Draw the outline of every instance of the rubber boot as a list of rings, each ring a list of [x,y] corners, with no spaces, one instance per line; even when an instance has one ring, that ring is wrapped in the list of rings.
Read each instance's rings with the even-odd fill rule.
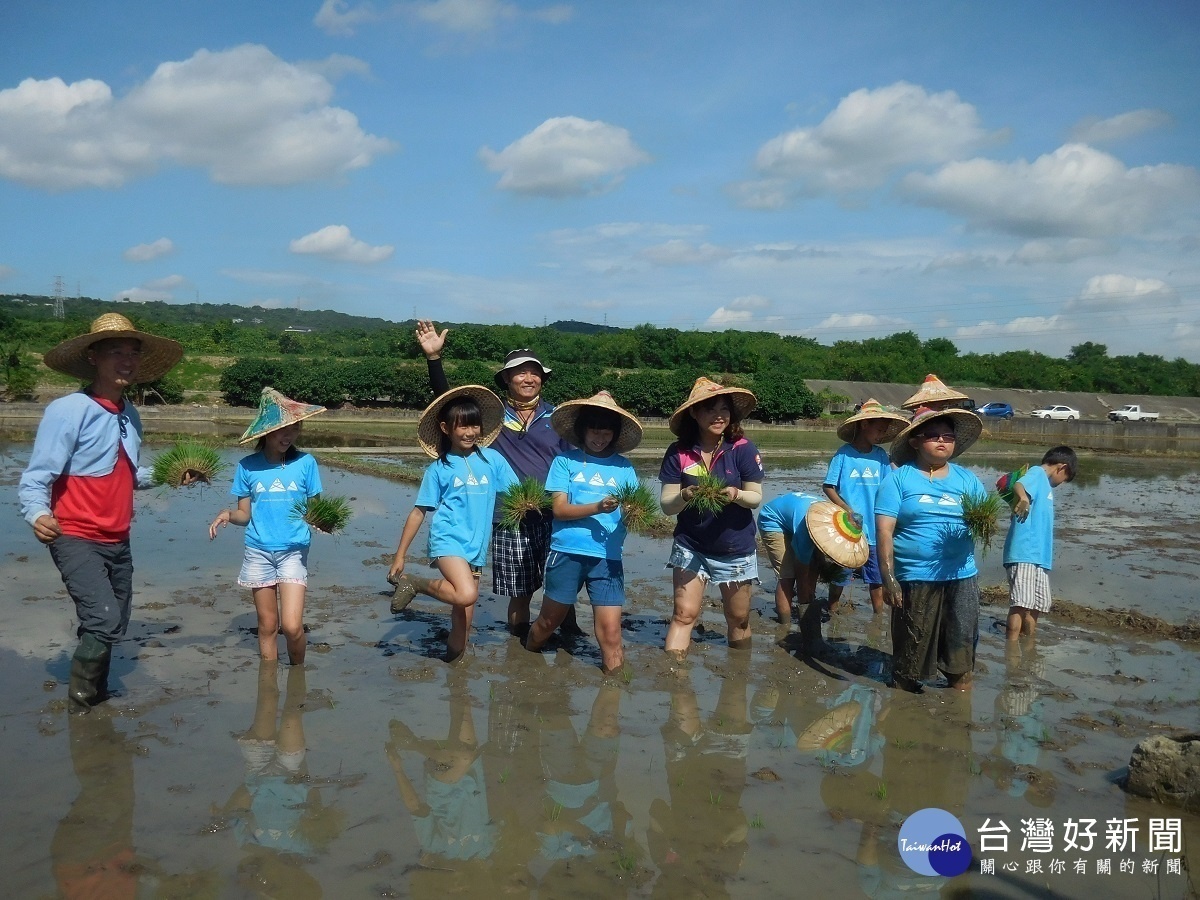
[[[100,695],[105,686],[106,673],[111,657],[111,647],[91,634],[84,634],[72,659],[68,692],[69,712],[73,714],[86,714],[95,703],[100,702]]]

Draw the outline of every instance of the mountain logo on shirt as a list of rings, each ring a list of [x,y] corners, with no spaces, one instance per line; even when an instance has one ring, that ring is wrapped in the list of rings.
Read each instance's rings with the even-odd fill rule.
[[[572,482],[577,483],[585,483],[586,479],[583,472],[581,470],[572,480]]]
[[[931,496],[927,495],[922,495],[918,502],[922,504],[932,504],[936,502]]]
[[[488,484],[489,482],[487,474],[481,475],[478,483],[482,485]]]
[[[616,482],[615,478],[610,476],[606,483],[606,487],[617,488],[620,486]]]
[[[288,488],[285,487],[280,479],[276,478],[269,487],[268,492],[287,492]]]
[[[288,484],[288,491],[299,491],[298,486],[294,480]]]
[[[864,468],[862,476],[865,479],[878,479],[880,476],[880,470],[878,469],[872,471],[869,466],[865,467]]]
[[[589,484],[593,486],[604,486],[605,482],[603,476],[598,472],[593,474],[592,478],[590,479]]]
[[[265,492],[266,490],[265,486],[260,482],[256,482],[255,489],[255,493]]]
[[[853,469],[850,473],[849,478],[855,479],[863,477],[859,472],[858,469]]]
[[[950,495],[944,493],[938,501],[938,505],[943,506],[959,506],[959,501]]]
[[[468,477],[466,484],[469,486],[478,486],[479,482],[472,473]]]
[[[464,483],[460,477],[455,476],[453,482],[453,487],[460,487],[464,486]]]

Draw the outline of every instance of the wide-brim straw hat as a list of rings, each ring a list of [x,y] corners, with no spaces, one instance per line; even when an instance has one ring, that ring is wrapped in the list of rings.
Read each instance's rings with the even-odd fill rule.
[[[917,391],[902,404],[902,408],[908,410],[915,410],[923,406],[928,406],[934,402],[962,401],[970,399],[966,395],[950,388],[941,381],[936,374],[929,373],[925,378],[924,382]]]
[[[43,358],[46,365],[53,370],[86,381],[94,380],[96,373],[95,366],[87,360],[88,351],[97,342],[109,339],[135,339],[140,341],[140,364],[133,380],[136,384],[157,381],[181,360],[183,353],[181,343],[137,330],[129,319],[119,313],[105,313],[92,322],[88,333],[62,342],[45,354]]]
[[[810,506],[805,515],[805,522],[810,536],[819,551],[835,563],[849,569],[859,568],[868,560],[870,548],[865,532],[843,508],[830,501],[817,501]]]
[[[620,431],[614,439],[612,446],[614,452],[623,453],[630,451],[640,444],[643,434],[643,426],[635,415],[618,405],[608,391],[601,391],[589,398],[569,400],[557,406],[551,417],[551,425],[561,438],[574,445],[578,443],[579,438],[575,430],[577,420],[586,408],[605,410],[617,414],[621,421]]]
[[[533,351],[527,348],[522,348],[509,352],[501,369],[495,373],[494,380],[498,388],[502,391],[507,391],[507,384],[504,374],[509,371],[517,368],[531,362],[541,368],[543,383],[551,376],[552,369],[546,367]]]
[[[724,386],[701,375],[694,383],[687,399],[672,414],[669,421],[669,427],[672,433],[679,435],[681,424],[690,407],[722,395],[728,399],[736,419],[742,420],[757,406],[757,400],[754,394],[746,388]]]
[[[890,443],[895,437],[908,423],[908,418],[898,413],[888,410],[877,401],[871,398],[864,402],[856,413],[845,420],[837,429],[837,436],[846,443],[854,442],[857,430],[857,423],[872,420],[886,420],[890,426],[876,442],[878,444]]]
[[[496,438],[503,423],[504,411],[502,402],[492,390],[480,385],[466,385],[449,390],[433,400],[422,413],[418,423],[417,437],[422,450],[432,458],[440,458],[440,442],[442,434],[439,423],[439,415],[447,404],[459,399],[471,399],[479,406],[482,418],[478,445],[487,446]]]
[[[271,387],[264,387],[260,395],[258,413],[238,442],[247,443],[262,437],[270,433],[326,411],[324,406],[304,403],[290,399]]]
[[[909,440],[919,428],[930,421],[939,418],[945,418],[951,423],[956,437],[954,451],[950,458],[956,458],[968,449],[979,437],[982,431],[982,422],[978,415],[965,409],[947,409],[933,410],[927,409],[917,409],[910,424],[895,437],[891,445],[890,452],[891,461],[897,465],[909,462],[916,458],[916,450],[910,446]]]

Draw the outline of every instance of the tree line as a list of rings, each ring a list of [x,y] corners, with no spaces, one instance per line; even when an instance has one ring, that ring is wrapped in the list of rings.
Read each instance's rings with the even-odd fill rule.
[[[805,416],[815,407],[805,391],[783,387],[809,378],[918,384],[929,371],[960,388],[978,387],[1189,396],[1200,396],[1200,364],[1148,354],[1109,356],[1106,345],[1089,342],[1077,345],[1063,359],[1028,350],[964,354],[947,338],[922,339],[911,331],[876,338],[823,345],[808,337],[744,331],[685,331],[648,325],[624,328],[559,322],[540,327],[439,323],[451,329],[444,355],[470,375],[475,362],[481,383],[490,384],[490,376],[509,349],[530,346],[558,370],[547,389],[548,396],[570,386],[578,397],[596,385],[637,397],[630,406],[647,415],[667,408],[660,394],[669,383],[675,403],[683,394],[674,387],[702,372],[754,388],[771,419]],[[318,371],[325,395],[341,393],[355,402],[415,403],[416,395],[405,384],[408,363],[424,373],[411,321],[398,323],[325,311],[284,310],[226,305],[145,303],[116,306],[138,325],[181,342],[189,354],[291,362],[283,369],[302,368],[313,392]],[[85,331],[91,319],[115,305],[85,298],[67,300],[67,320],[54,320],[52,298],[0,296],[0,351],[29,355],[43,352],[61,340]]]

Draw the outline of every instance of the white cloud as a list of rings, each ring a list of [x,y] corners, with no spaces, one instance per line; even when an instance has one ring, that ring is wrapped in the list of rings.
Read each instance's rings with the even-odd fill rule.
[[[185,284],[186,280],[183,276],[176,274],[147,282],[144,286],[147,290],[165,292],[174,290]]]
[[[828,316],[814,327],[805,331],[859,330],[864,329],[889,328],[905,324],[905,320],[899,318],[861,313],[833,314]]]
[[[371,264],[385,261],[393,255],[394,247],[390,245],[373,246],[353,237],[348,227],[344,225],[330,225],[290,242],[289,251],[295,254],[318,256],[328,260],[361,264]]]
[[[756,154],[756,168],[768,178],[767,182],[747,182],[739,188],[744,205],[773,206],[787,202],[787,187],[776,179],[797,179],[809,193],[844,193],[879,186],[896,170],[916,165],[932,165],[956,159],[980,146],[988,137],[973,106],[961,100],[953,91],[931,94],[921,87],[902,81],[876,90],[860,89],[847,96],[819,125],[787,132],[765,143]]]
[[[420,20],[453,32],[475,34],[492,30],[502,22],[517,18],[519,11],[516,5],[495,0],[432,0],[413,4],[411,8],[415,16]]]
[[[591,121],[572,116],[549,119],[499,152],[483,146],[478,156],[490,171],[502,173],[497,187],[523,194],[555,197],[601,193],[620,185],[626,170],[649,162],[650,157],[635,144],[626,129],[600,121]]]
[[[1037,316],[1018,317],[1006,323],[999,323],[992,321],[984,321],[972,326],[962,326],[955,329],[955,337],[968,339],[982,337],[1007,336],[1027,336],[1040,335],[1060,330],[1067,324],[1059,314],[1045,317]]]
[[[704,328],[723,329],[748,325],[754,317],[754,312],[750,310],[741,310],[723,306],[713,312],[704,323]]]
[[[1108,144],[1152,130],[1169,126],[1173,121],[1170,115],[1162,110],[1143,108],[1104,119],[1089,117],[1078,123],[1071,131],[1071,138],[1073,142],[1089,144]]]
[[[705,327],[718,329],[749,325],[757,319],[759,327],[775,327],[776,317],[764,318],[762,314],[772,306],[772,300],[760,295],[744,295],[736,298],[727,305],[721,306],[710,315],[705,323]]]
[[[1119,274],[1107,274],[1090,278],[1077,298],[1072,298],[1066,305],[1067,310],[1077,309],[1098,310],[1117,312],[1150,306],[1173,305],[1178,303],[1178,294],[1162,280],[1152,278],[1142,279]]]
[[[1128,168],[1115,157],[1082,144],[1068,144],[1029,163],[1022,159],[1009,164],[980,158],[948,164],[934,174],[909,173],[901,186],[916,202],[963,216],[976,226],[1027,236],[1075,235],[1095,238],[1135,233],[1170,220],[1200,197],[1200,177],[1194,168],[1168,164]]]
[[[353,6],[346,0],[324,0],[313,21],[318,28],[332,36],[352,36],[358,26],[376,21],[380,18],[370,3],[361,3]]]
[[[1112,255],[1116,253],[1116,248],[1111,242],[1082,238],[1072,238],[1064,240],[1036,240],[1027,242],[1015,251],[1010,258],[1009,263],[1029,265],[1063,263],[1090,257]]]
[[[394,147],[391,141],[365,133],[351,112],[331,105],[334,85],[315,69],[284,62],[261,45],[244,45],[222,52],[198,51],[186,61],[161,63],[149,78],[118,99],[104,82],[89,79],[68,84],[58,78],[23,80],[17,87],[0,91],[0,176],[28,186],[56,190],[96,187],[115,188],[168,164],[206,169],[215,182],[239,185],[286,185],[333,178],[363,167]]]
[[[719,261],[726,258],[730,255],[727,249],[709,243],[695,244],[681,239],[673,239],[663,243],[648,247],[638,254],[656,266],[701,265]]]
[[[173,295],[170,290],[155,289],[147,286],[140,286],[126,289],[115,293],[111,298],[114,302],[128,301],[135,303],[142,303],[155,301],[166,302],[173,299]]]
[[[147,244],[136,245],[124,251],[123,258],[132,262],[144,262],[153,260],[173,253],[175,249],[173,242],[169,239],[164,237]]]
[[[764,209],[768,210],[781,209],[795,200],[800,193],[792,183],[784,179],[774,178],[765,178],[735,182],[727,186],[726,191],[737,205],[749,209]]]

